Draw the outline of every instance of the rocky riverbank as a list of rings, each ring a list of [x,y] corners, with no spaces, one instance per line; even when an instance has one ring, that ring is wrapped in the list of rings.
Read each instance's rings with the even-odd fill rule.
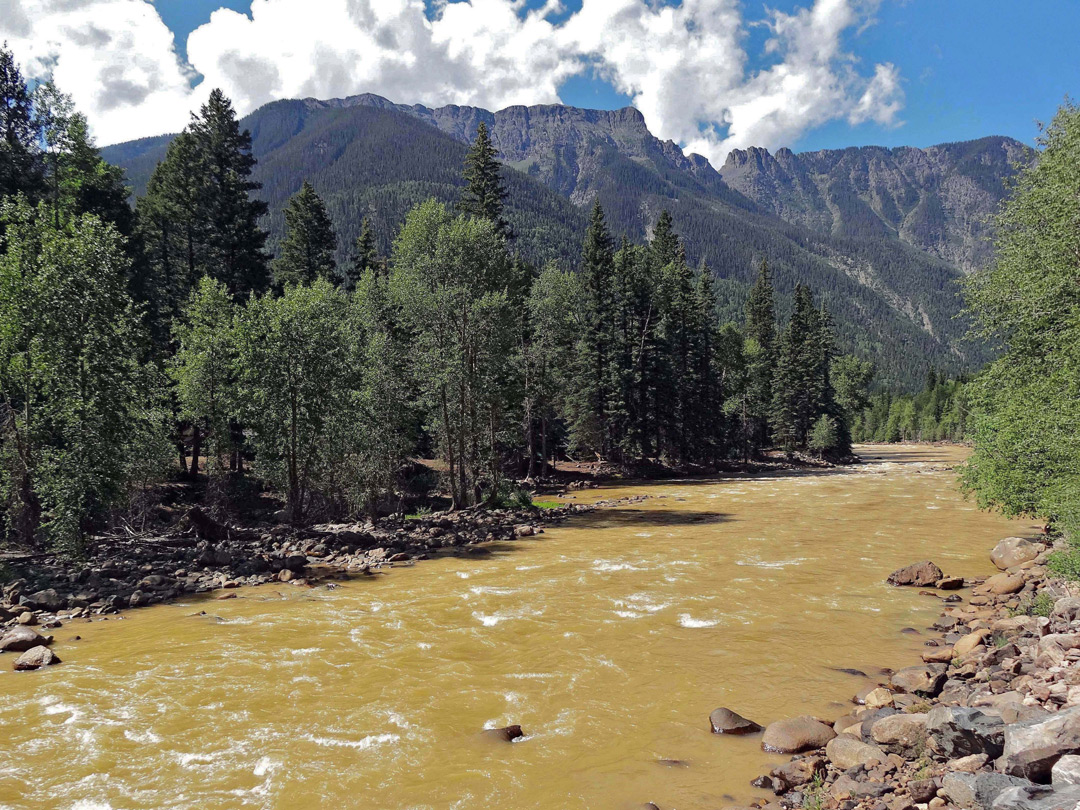
[[[483,544],[531,537],[575,514],[615,504],[603,501],[593,505],[574,504],[545,509],[482,510],[431,514],[408,519],[387,519],[374,524],[328,524],[299,529],[287,526],[245,528],[219,523],[197,508],[191,510],[174,532],[159,537],[97,538],[80,561],[48,554],[3,560],[7,581],[0,584],[0,652],[26,653],[13,663],[17,669],[31,669],[60,662],[54,654],[45,655],[52,640],[47,631],[70,621],[96,619],[128,609],[158,604],[188,595],[220,590],[227,591],[217,598],[228,598],[227,589],[286,582],[303,587],[328,579],[377,574],[385,569],[441,554],[490,554]]]
[[[712,713],[714,733],[761,733],[764,750],[794,755],[791,760],[754,781],[754,786],[771,790],[778,798],[753,804],[764,810],[991,810],[1077,810],[1080,806],[1080,601],[1071,585],[1051,577],[1045,564],[1051,549],[1023,538],[1005,538],[994,549],[990,557],[1001,572],[984,580],[949,577],[928,560],[894,572],[887,580],[893,585],[924,588],[923,595],[943,600],[944,608],[922,653],[923,662],[868,684],[854,696],[852,711],[834,720],[806,716],[776,721],[763,729],[725,708]]]

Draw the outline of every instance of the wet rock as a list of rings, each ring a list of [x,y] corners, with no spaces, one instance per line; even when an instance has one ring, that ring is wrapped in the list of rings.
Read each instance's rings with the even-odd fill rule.
[[[936,587],[940,590],[954,590],[963,588],[965,582],[963,577],[945,577],[937,582]]]
[[[285,569],[297,573],[303,572],[308,564],[308,558],[303,555],[290,555],[285,558],[283,562]]]
[[[995,546],[990,555],[992,561],[999,569],[1004,570],[1035,559],[1045,547],[1040,544],[1036,544],[1024,538],[1016,537],[1010,537],[1002,540]]]
[[[943,578],[943,573],[939,567],[929,560],[913,564],[897,570],[890,574],[887,580],[888,584],[896,586],[909,586],[924,587],[934,585]]]
[[[923,652],[921,656],[923,661],[927,663],[950,663],[954,655],[952,647],[941,647],[933,648]]]
[[[504,742],[512,742],[524,736],[524,733],[520,725],[515,724],[506,727],[491,729],[487,729],[483,731],[483,736],[488,739]]]
[[[950,773],[943,776],[941,791],[950,802],[963,810],[990,810],[996,798],[1006,789],[1021,786],[1035,786],[1029,780],[1001,774],[989,773],[970,774],[966,773]]]
[[[1053,767],[1051,773],[1051,782],[1056,787],[1071,785],[1080,785],[1080,755],[1066,755],[1061,757]]]
[[[1080,754],[1080,706],[1063,710],[1044,719],[1008,725],[1004,730],[1004,750],[998,766],[1004,773],[1040,782],[1049,781],[1053,765],[1063,756],[1071,754]]]
[[[897,714],[881,718],[874,723],[871,730],[872,739],[886,751],[908,758],[914,758],[922,754],[926,744],[926,714],[914,713],[910,714]]]
[[[860,765],[867,765],[871,762],[887,762],[887,753],[878,746],[866,743],[855,737],[844,734],[829,741],[826,747],[826,753],[829,759],[838,769],[845,770]]]
[[[943,666],[938,664],[927,664],[927,665],[907,667],[896,672],[892,677],[890,682],[893,688],[898,691],[913,694],[918,694],[933,697],[939,694],[947,679],[947,675]]]
[[[744,735],[759,732],[763,730],[762,726],[726,708],[722,707],[713,711],[710,715],[710,723],[712,732],[716,734]]]
[[[975,708],[936,706],[927,714],[926,728],[931,747],[936,752],[950,760],[975,754],[984,754],[990,758],[997,758],[1003,752],[1005,723],[1000,718],[989,716]]]
[[[37,624],[37,618],[35,614],[29,611],[25,611],[18,615],[16,620],[19,625],[32,626]]]
[[[992,635],[990,630],[986,629],[981,629],[965,635],[953,645],[952,651],[955,656],[963,656],[970,652],[982,644]]]
[[[131,608],[136,608],[146,606],[150,604],[150,597],[141,590],[136,590],[129,596],[128,603]]]
[[[765,730],[762,740],[762,746],[764,750],[781,753],[795,753],[822,748],[836,735],[832,728],[811,716],[805,715],[771,723]]]
[[[9,630],[0,637],[0,652],[25,652],[37,646],[49,646],[52,642],[52,637],[40,635],[29,627],[24,625],[17,625]]]
[[[14,663],[14,671],[32,671],[43,667],[61,663],[60,658],[53,653],[47,646],[39,645],[23,653]]]

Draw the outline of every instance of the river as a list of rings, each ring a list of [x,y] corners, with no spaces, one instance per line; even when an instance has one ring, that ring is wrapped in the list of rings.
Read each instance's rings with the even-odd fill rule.
[[[438,558],[331,589],[273,586],[244,590],[228,601],[190,599],[55,631],[62,665],[35,673],[13,673],[7,655],[0,661],[0,809],[119,810],[155,808],[375,808],[515,808],[629,810],[651,800],[664,810],[705,810],[752,797],[749,780],[783,758],[762,754],[758,739],[711,735],[707,715],[723,705],[763,724],[794,714],[837,715],[866,680],[832,668],[880,669],[915,664],[921,639],[900,629],[924,629],[941,609],[938,600],[883,584],[890,570],[929,557],[950,574],[991,573],[987,553],[999,537],[1031,529],[979,511],[960,496],[948,465],[964,457],[960,447],[859,447],[868,463],[839,471],[652,483],[578,492],[579,501],[647,494],[641,503],[585,514],[539,536],[491,546],[489,555]],[[481,728],[520,723],[528,736],[512,745],[479,738]]]

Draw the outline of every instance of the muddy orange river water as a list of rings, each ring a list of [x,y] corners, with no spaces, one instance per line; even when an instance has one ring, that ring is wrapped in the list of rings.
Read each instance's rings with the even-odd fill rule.
[[[7,657],[0,658],[0,808],[107,810],[158,808],[545,808],[636,808],[651,800],[664,810],[718,807],[756,794],[747,782],[781,759],[761,753],[758,738],[721,737],[709,733],[709,711],[724,705],[763,724],[793,714],[839,715],[865,680],[832,668],[858,668],[868,673],[916,663],[921,638],[898,632],[906,626],[924,630],[940,610],[936,599],[883,584],[891,569],[929,556],[949,573],[989,573],[988,551],[997,539],[1031,527],[980,512],[959,494],[954,473],[942,467],[963,459],[959,447],[859,447],[866,464],[841,471],[654,483],[581,492],[580,501],[645,493],[645,502],[587,514],[536,537],[492,546],[488,556],[438,558],[331,589],[272,586],[246,590],[230,601],[190,600],[58,629],[56,650],[65,663],[38,673],[13,673]],[[520,723],[528,736],[512,745],[478,738],[481,728]]]

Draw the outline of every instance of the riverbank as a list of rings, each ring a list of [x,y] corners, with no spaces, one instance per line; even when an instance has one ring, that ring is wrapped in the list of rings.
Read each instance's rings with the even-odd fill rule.
[[[1080,600],[1074,587],[1050,576],[1045,564],[1052,548],[1023,538],[1005,538],[994,547],[990,558],[1001,573],[965,580],[944,575],[932,562],[924,561],[892,573],[889,584],[919,588],[924,597],[941,599],[945,605],[926,642],[921,662],[868,684],[853,697],[854,710],[832,721],[806,716],[773,722],[762,731],[762,747],[767,751],[795,754],[790,761],[755,780],[753,786],[772,790],[778,799],[757,801],[753,806],[773,810],[801,807],[818,810],[1075,810],[1080,807]],[[717,709],[712,724],[717,733],[746,733],[746,720]],[[964,598],[957,591],[965,586],[971,589]]]

